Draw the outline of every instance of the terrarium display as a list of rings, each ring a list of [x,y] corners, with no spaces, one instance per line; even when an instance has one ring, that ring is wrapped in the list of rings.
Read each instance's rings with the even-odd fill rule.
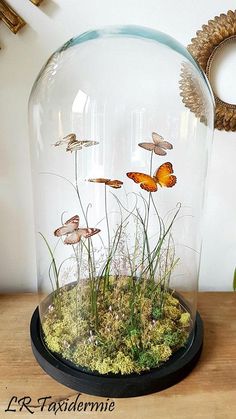
[[[64,384],[93,394],[121,396],[137,395],[161,389],[178,381],[192,368],[200,353],[202,341],[201,320],[195,308],[201,245],[201,220],[205,189],[205,182],[213,122],[213,99],[205,78],[188,52],[178,43],[164,34],[145,28],[131,26],[111,28],[89,32],[71,40],[53,54],[37,78],[32,91],[29,104],[33,182],[37,244],[38,285],[40,301],[31,324],[32,346],[37,359],[46,371]],[[185,107],[186,99],[183,95],[183,83],[193,88],[200,108],[196,113]]]

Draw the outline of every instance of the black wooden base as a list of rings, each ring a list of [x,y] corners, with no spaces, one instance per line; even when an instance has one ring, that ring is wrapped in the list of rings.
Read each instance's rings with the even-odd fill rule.
[[[199,313],[197,312],[194,332],[187,343],[187,347],[183,348],[178,351],[164,364],[160,367],[141,374],[121,375],[103,375],[85,372],[71,365],[58,358],[47,349],[41,337],[39,312],[38,307],[33,314],[31,321],[30,329],[32,350],[36,359],[45,372],[62,384],[80,392],[98,396],[111,397],[117,398],[122,397],[131,397],[140,396],[160,391],[173,385],[182,380],[193,368],[196,364],[200,356],[203,342],[203,324]]]

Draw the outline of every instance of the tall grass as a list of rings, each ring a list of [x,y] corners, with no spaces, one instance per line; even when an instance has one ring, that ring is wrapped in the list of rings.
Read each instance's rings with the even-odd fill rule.
[[[172,230],[182,204],[177,205],[169,222],[164,222],[158,210],[153,194],[149,192],[147,200],[143,193],[136,193],[126,194],[126,203],[122,202],[114,192],[108,192],[109,187],[104,183],[104,217],[99,223],[105,222],[107,238],[107,246],[104,241],[101,234],[101,250],[106,255],[105,260],[101,265],[97,266],[94,246],[92,236],[86,239],[82,238],[79,243],[72,245],[73,255],[64,259],[58,267],[55,254],[45,236],[40,232],[50,255],[49,278],[53,289],[57,291],[58,298],[60,298],[60,278],[62,269],[66,261],[71,260],[76,263],[76,279],[77,289],[83,275],[82,267],[86,262],[87,268],[87,282],[89,286],[91,318],[93,319],[95,332],[99,329],[99,311],[98,300],[101,295],[105,298],[107,293],[114,284],[110,284],[111,277],[116,275],[118,282],[122,276],[128,277],[133,296],[130,301],[131,321],[132,328],[139,321],[134,313],[141,312],[136,306],[149,287],[153,299],[158,296],[160,303],[160,312],[163,311],[165,295],[169,288],[171,275],[179,261],[175,256],[174,245]],[[84,206],[80,191],[78,173],[78,151],[74,152],[74,183],[58,174],[58,176],[68,182],[74,189],[78,202],[78,212],[82,213],[86,227],[89,228],[88,215],[91,204]],[[112,232],[110,225],[108,202],[108,193],[117,205],[118,221]],[[126,271],[119,270],[116,274],[116,266],[122,252],[124,252]],[[152,172],[153,151],[150,160],[150,175]],[[133,206],[130,210],[128,203],[134,201]],[[79,311],[77,294],[76,310]],[[152,230],[154,225],[156,226],[155,235]]]

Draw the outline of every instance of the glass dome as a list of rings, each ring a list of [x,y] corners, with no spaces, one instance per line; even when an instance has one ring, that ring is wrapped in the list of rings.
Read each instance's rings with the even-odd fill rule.
[[[187,50],[167,35],[143,27],[125,26],[88,32],[70,40],[52,55],[38,76],[31,93],[29,111],[37,251],[39,307],[43,341],[50,352],[63,361],[81,370],[103,375],[109,374],[122,375],[145,372],[169,362],[181,348],[182,357],[193,341],[196,315],[196,296],[201,248],[201,224],[208,160],[213,129],[213,101],[211,91],[205,77]]]

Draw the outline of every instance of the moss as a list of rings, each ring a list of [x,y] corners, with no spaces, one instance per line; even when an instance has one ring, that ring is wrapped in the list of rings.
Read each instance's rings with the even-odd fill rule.
[[[190,313],[186,312],[184,313],[182,313],[180,318],[179,321],[182,326],[187,327],[190,325],[190,319],[191,321]]]
[[[59,354],[77,365],[102,374],[114,373],[129,374],[134,372],[138,373],[158,366],[169,359],[173,352],[185,344],[188,338],[191,321],[190,314],[184,310],[178,299],[168,292],[159,290],[154,295],[150,284],[143,288],[138,283],[134,295],[131,278],[125,277],[120,278],[110,277],[109,286],[104,295],[103,290],[99,291],[97,303],[98,315],[98,326],[96,330],[91,314],[90,303],[90,289],[87,283],[61,290],[59,304],[49,307],[42,319],[42,323],[46,344],[51,351]]]
[[[154,307],[152,311],[152,316],[154,320],[157,320],[162,318],[163,312],[162,314],[162,309],[158,307]]]
[[[60,339],[56,336],[46,335],[45,340],[48,347],[52,352],[58,352],[58,354],[61,350]]]
[[[99,371],[100,374],[106,374],[111,372],[113,368],[112,365],[112,359],[109,357],[102,359],[99,358],[92,363],[93,369]]]
[[[132,360],[130,356],[124,354],[123,352],[119,351],[114,361],[115,367],[116,368],[112,367],[112,372],[119,373],[119,371],[122,375],[124,374],[128,374],[132,373],[135,369],[135,364],[133,360]]]
[[[151,340],[155,342],[159,343],[163,342],[163,338],[166,333],[172,333],[172,328],[168,321],[163,320],[155,323],[153,327],[152,332]]]
[[[171,350],[170,346],[169,346],[165,344],[160,344],[162,345],[152,345],[151,348],[151,352],[157,364],[167,361],[172,354],[172,350]]]
[[[141,301],[141,321],[142,321],[144,325],[145,323],[150,321],[150,318],[152,314],[153,309],[152,306],[152,302],[150,298],[142,298]]]
[[[138,362],[139,365],[141,370],[146,370],[152,368],[154,368],[158,364],[156,360],[151,351],[147,351],[145,352],[141,352],[139,357]]]
[[[179,308],[173,305],[167,305],[167,303],[164,309],[165,316],[169,317],[170,319],[177,320],[181,317],[181,312]]]
[[[177,298],[173,297],[173,295],[168,293],[166,293],[166,301],[168,305],[173,305],[171,306],[179,307],[179,302]]]
[[[172,351],[170,347],[169,346],[165,344],[160,344],[162,345],[151,345],[150,349],[147,351],[140,353],[140,355],[138,361],[139,366],[140,364],[141,370],[145,369],[149,369],[155,367],[168,360],[171,355],[172,355]]]
[[[164,339],[164,343],[172,348],[178,349],[179,347],[183,346],[186,340],[186,336],[187,338],[185,331],[178,330],[174,331],[175,332],[165,334]]]

